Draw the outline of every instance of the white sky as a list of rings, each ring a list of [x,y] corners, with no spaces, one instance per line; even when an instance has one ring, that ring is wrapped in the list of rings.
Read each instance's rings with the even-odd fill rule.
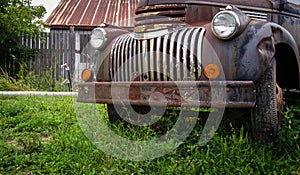
[[[32,5],[41,5],[45,7],[47,12],[44,16],[43,19],[44,21],[48,18],[51,13],[59,3],[61,1],[59,0],[32,0]]]

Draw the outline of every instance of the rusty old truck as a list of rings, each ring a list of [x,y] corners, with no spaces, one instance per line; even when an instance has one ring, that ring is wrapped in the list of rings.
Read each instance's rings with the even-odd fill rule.
[[[179,0],[140,0],[135,12],[134,23],[133,27],[123,28],[108,24],[103,24],[92,31],[90,44],[95,50],[95,54],[86,67],[82,72],[82,81],[78,86],[78,102],[107,104],[108,117],[112,123],[123,116],[116,109],[117,105],[130,106],[137,112],[144,108],[151,106],[206,108],[222,108],[233,111],[232,115],[238,115],[240,111],[247,111],[251,119],[253,138],[260,140],[273,140],[279,132],[285,92],[298,92],[299,88],[300,46],[300,0]],[[131,115],[128,111],[127,115]]]

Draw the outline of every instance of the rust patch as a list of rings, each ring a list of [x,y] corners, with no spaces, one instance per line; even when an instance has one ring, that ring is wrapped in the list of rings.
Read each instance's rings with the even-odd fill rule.
[[[281,88],[280,88],[278,84],[276,84],[276,92],[277,90],[276,98],[277,104],[278,118],[278,122],[280,126],[282,122],[283,115],[281,111],[284,109],[284,105],[283,92]]]
[[[121,104],[126,104],[146,106],[150,104],[155,106],[186,107],[212,107],[210,106],[219,107],[250,108],[254,106],[255,102],[254,83],[251,81],[218,81],[210,82],[206,81],[186,82],[182,81],[170,82],[165,82],[161,81],[159,82],[104,82],[80,84],[79,87],[78,102],[88,102],[114,104],[112,103]],[[114,97],[118,99],[113,99],[112,92]]]

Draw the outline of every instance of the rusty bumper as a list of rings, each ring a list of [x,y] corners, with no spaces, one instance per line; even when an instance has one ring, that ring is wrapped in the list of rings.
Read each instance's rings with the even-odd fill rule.
[[[251,108],[255,106],[255,89],[253,81],[194,81],[188,82],[182,81],[178,82],[174,81],[166,82],[168,81],[154,82],[141,82],[135,81],[133,82],[96,82],[79,84],[79,91],[77,101],[80,102],[94,103],[113,104],[127,104],[145,106],[151,105],[158,106],[183,107],[215,107],[238,108]]]

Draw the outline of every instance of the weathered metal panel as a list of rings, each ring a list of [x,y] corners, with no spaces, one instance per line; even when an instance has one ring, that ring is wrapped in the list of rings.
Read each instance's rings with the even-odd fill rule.
[[[150,104],[155,106],[186,107],[221,107],[244,108],[250,108],[254,107],[256,101],[254,88],[254,82],[250,81],[210,81],[212,82],[204,81],[197,81],[193,82],[181,81],[173,81],[139,82],[135,81],[133,82],[113,82],[89,83],[79,84],[79,91],[77,101],[80,102],[88,102],[114,104],[121,104],[134,105],[149,106]]]
[[[113,24],[119,26],[123,26],[125,27],[134,25],[134,12],[138,4],[138,0],[62,0],[49,17],[45,22],[53,28],[68,28],[69,26],[73,26],[78,29],[83,28],[93,28],[98,26],[103,23]]]
[[[212,0],[208,1],[198,0],[140,0],[142,1],[140,4],[141,6],[146,4],[150,5],[165,4],[171,4],[169,3],[178,4],[186,4],[193,3],[193,4],[200,3],[198,4],[205,2],[203,3],[220,4],[225,5],[229,3],[228,0]],[[237,5],[244,4],[242,5],[247,6],[259,8],[267,8],[269,9],[278,8],[280,1],[281,0],[251,0],[243,1],[243,3],[241,3],[241,0],[231,0],[230,3],[230,4]],[[145,2],[143,1],[147,1],[147,3]]]

